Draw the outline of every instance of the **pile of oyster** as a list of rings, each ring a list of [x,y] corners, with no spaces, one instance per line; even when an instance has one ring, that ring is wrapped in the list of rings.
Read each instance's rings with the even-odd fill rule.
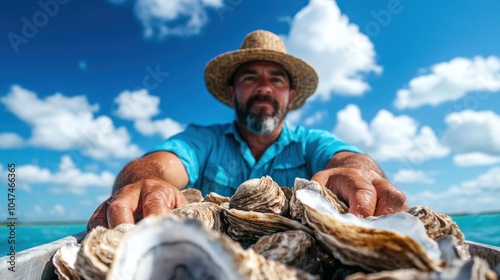
[[[412,208],[408,211],[375,218],[360,218],[348,213],[348,207],[329,190],[314,181],[297,178],[292,189],[278,186],[270,177],[266,176],[259,179],[252,179],[242,183],[231,198],[211,193],[203,197],[199,191],[190,188],[183,192],[190,203],[174,210],[168,215],[147,217],[136,225],[121,225],[113,229],[97,228],[88,233],[81,244],[69,243],[59,249],[52,259],[59,279],[406,279],[498,279],[496,275],[484,260],[470,256],[462,233],[450,217],[421,206]]]

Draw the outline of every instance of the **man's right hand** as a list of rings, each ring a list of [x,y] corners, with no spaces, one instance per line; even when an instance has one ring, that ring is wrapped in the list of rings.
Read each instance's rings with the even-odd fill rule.
[[[113,228],[122,223],[129,223],[134,224],[136,220],[142,215],[144,217],[154,214],[160,214],[169,212],[173,209],[189,203],[180,190],[168,183],[160,179],[145,179],[125,186],[118,190],[109,198],[102,203],[96,210],[89,221],[87,227],[87,232],[99,225],[108,228]]]

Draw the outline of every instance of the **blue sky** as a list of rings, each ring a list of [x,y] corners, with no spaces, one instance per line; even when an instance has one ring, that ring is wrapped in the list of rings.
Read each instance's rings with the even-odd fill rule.
[[[184,0],[169,1],[151,0],[46,0],[36,1],[9,0],[0,2],[0,178],[7,178],[7,163],[15,163],[17,167],[16,214],[21,221],[87,220],[97,206],[110,194],[114,178],[123,165],[171,135],[183,130],[189,123],[208,124],[229,122],[235,117],[233,111],[212,98],[205,88],[203,74],[206,63],[216,55],[239,48],[242,39],[250,31],[264,29],[277,33],[283,38],[289,52],[306,60],[317,69],[320,79],[318,90],[302,109],[288,113],[288,124],[328,130],[362,149],[378,161],[392,181],[407,194],[410,205],[425,204],[445,213],[491,211],[500,210],[500,67],[500,2],[492,0],[447,2],[402,0],[376,1],[345,0],[341,1],[319,0],[306,1]],[[6,217],[7,199],[0,206],[0,216]]]

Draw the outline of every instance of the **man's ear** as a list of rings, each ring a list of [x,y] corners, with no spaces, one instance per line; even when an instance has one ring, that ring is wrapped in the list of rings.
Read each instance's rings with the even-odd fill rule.
[[[234,88],[231,84],[231,86],[227,86],[227,91],[228,97],[230,104],[234,104]]]
[[[289,93],[289,99],[288,106],[289,110],[291,108],[296,95],[296,91],[295,89],[291,89]]]

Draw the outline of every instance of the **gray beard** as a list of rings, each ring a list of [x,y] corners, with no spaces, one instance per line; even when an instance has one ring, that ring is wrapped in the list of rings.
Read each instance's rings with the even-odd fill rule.
[[[263,116],[264,112],[263,110],[260,114],[255,114],[251,112],[241,108],[235,98],[234,104],[238,121],[248,130],[253,133],[259,135],[267,135],[272,133],[278,126],[285,116],[281,117],[277,109],[271,116]]]

